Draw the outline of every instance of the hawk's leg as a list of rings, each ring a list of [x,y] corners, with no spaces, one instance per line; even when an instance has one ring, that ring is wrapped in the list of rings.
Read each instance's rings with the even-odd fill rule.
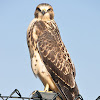
[[[49,86],[50,85],[46,84],[44,91],[47,92],[49,91]]]
[[[46,84],[45,89],[44,87],[44,92],[48,92],[51,93],[54,92],[50,90],[49,85],[50,84]]]

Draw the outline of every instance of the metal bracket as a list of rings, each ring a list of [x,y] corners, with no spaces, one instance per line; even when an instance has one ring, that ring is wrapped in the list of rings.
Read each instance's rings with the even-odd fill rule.
[[[43,92],[35,91],[32,93],[32,97],[22,97],[20,92],[16,89],[9,95],[11,96],[2,96],[0,93],[0,98],[3,100],[9,100],[7,99],[12,98],[13,100],[13,98],[25,100],[25,99],[30,100],[56,100],[57,97],[61,98],[61,100],[63,100],[60,95],[60,94],[55,93],[51,92],[50,93],[48,92]],[[18,96],[12,96],[16,93]]]

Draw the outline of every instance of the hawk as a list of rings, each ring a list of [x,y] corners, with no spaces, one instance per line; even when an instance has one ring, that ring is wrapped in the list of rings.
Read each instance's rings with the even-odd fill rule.
[[[78,97],[79,91],[77,85],[75,81],[75,76],[76,74],[74,65],[66,48],[63,42],[62,41],[58,27],[55,21],[54,20],[54,12],[52,6],[48,4],[44,3],[37,5],[34,15],[35,15],[35,17],[30,24],[27,31],[27,42],[30,54],[31,62],[31,66],[34,73],[37,78],[37,75],[42,82],[45,88],[44,87],[44,91],[51,91],[51,90],[57,93],[60,93],[63,99],[64,100],[74,100],[77,95]]]

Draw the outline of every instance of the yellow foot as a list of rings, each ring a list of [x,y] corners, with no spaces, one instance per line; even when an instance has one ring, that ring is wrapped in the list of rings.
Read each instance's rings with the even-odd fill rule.
[[[53,91],[38,91],[40,92],[44,92],[53,93]]]
[[[53,93],[53,91],[49,91],[49,85],[47,83],[44,90],[44,92]]]
[[[53,91],[49,91],[49,86],[50,85],[46,84],[44,91],[38,91],[40,92],[44,92],[53,93]],[[38,90],[34,91],[29,95],[34,95],[37,91]]]

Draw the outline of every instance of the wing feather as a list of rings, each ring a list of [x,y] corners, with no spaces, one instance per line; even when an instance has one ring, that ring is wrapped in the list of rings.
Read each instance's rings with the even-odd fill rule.
[[[65,54],[66,53],[62,51],[64,50],[60,50],[63,48],[66,48],[64,47],[61,48],[61,43],[59,44],[59,40],[58,40],[56,35],[54,35],[55,33],[56,32],[52,31],[45,30],[42,35],[39,36],[37,41],[38,47],[39,52],[43,60],[43,61],[47,66],[46,65],[47,69],[51,69],[49,70],[48,70],[54,80],[56,78],[52,76],[55,76],[52,74],[55,74],[59,79],[72,88],[76,87],[75,86],[75,79],[73,73],[74,73],[73,69],[73,65],[70,59],[69,60],[69,55]],[[65,56],[68,56],[68,58],[67,60]],[[61,42],[63,41],[60,41],[60,43]]]

